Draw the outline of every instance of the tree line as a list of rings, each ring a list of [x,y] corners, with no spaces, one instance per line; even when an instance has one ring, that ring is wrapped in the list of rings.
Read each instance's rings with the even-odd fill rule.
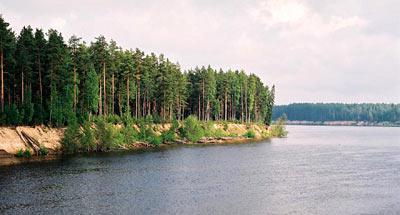
[[[147,54],[138,49],[123,49],[113,40],[109,41],[103,36],[96,37],[94,41],[88,44],[77,36],[73,36],[66,42],[60,32],[51,28],[46,34],[42,29],[33,29],[29,26],[23,27],[18,36],[12,30],[7,22],[0,15],[0,38],[1,100],[0,125],[25,125],[46,124],[52,126],[65,126],[71,118],[82,122],[93,115],[102,116],[125,116],[137,118],[150,117],[165,122],[176,118],[180,120],[190,115],[195,115],[201,120],[235,120],[243,122],[259,122],[270,123],[274,101],[274,85],[270,88],[262,83],[259,77],[253,74],[249,75],[242,70],[231,70],[225,71],[203,66],[183,71],[178,63],[172,62],[162,54],[157,55],[153,53]]]
[[[303,121],[354,121],[377,122],[400,122],[400,104],[371,104],[367,103],[363,104],[323,103],[295,103],[293,104],[275,106],[273,112],[273,119],[277,119],[280,115],[286,114],[288,120]]]

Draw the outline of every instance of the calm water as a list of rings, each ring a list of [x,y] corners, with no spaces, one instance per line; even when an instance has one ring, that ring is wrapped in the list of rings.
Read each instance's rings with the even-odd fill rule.
[[[289,137],[285,139],[275,139],[261,143],[196,147],[178,147],[141,153],[106,154],[91,156],[78,156],[45,163],[34,163],[0,168],[0,214],[73,213],[107,214],[111,213],[136,214],[359,214],[363,213],[374,214],[400,214],[400,128],[332,127],[313,127],[291,126]]]

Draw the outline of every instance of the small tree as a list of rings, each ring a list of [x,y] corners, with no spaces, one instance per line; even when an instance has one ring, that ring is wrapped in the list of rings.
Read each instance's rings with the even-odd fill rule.
[[[192,142],[196,142],[200,140],[204,135],[204,130],[201,125],[201,124],[197,118],[196,116],[190,115],[184,122],[184,126],[182,130],[182,134],[181,135],[186,138],[190,141]]]

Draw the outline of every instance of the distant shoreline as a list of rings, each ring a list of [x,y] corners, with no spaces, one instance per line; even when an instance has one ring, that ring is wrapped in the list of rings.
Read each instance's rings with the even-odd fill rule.
[[[400,124],[398,124],[390,122],[377,122],[357,121],[303,121],[287,120],[285,125],[298,125],[317,126],[349,126],[368,127],[400,127]]]

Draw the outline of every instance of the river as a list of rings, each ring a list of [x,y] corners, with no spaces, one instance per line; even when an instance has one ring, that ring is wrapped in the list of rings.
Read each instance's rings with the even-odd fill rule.
[[[400,128],[357,127],[288,126],[289,137],[256,143],[209,146],[180,146],[163,149],[138,152],[112,153],[74,156],[52,161],[0,167],[0,214],[35,214],[39,213],[90,214],[362,214],[400,213]]]

